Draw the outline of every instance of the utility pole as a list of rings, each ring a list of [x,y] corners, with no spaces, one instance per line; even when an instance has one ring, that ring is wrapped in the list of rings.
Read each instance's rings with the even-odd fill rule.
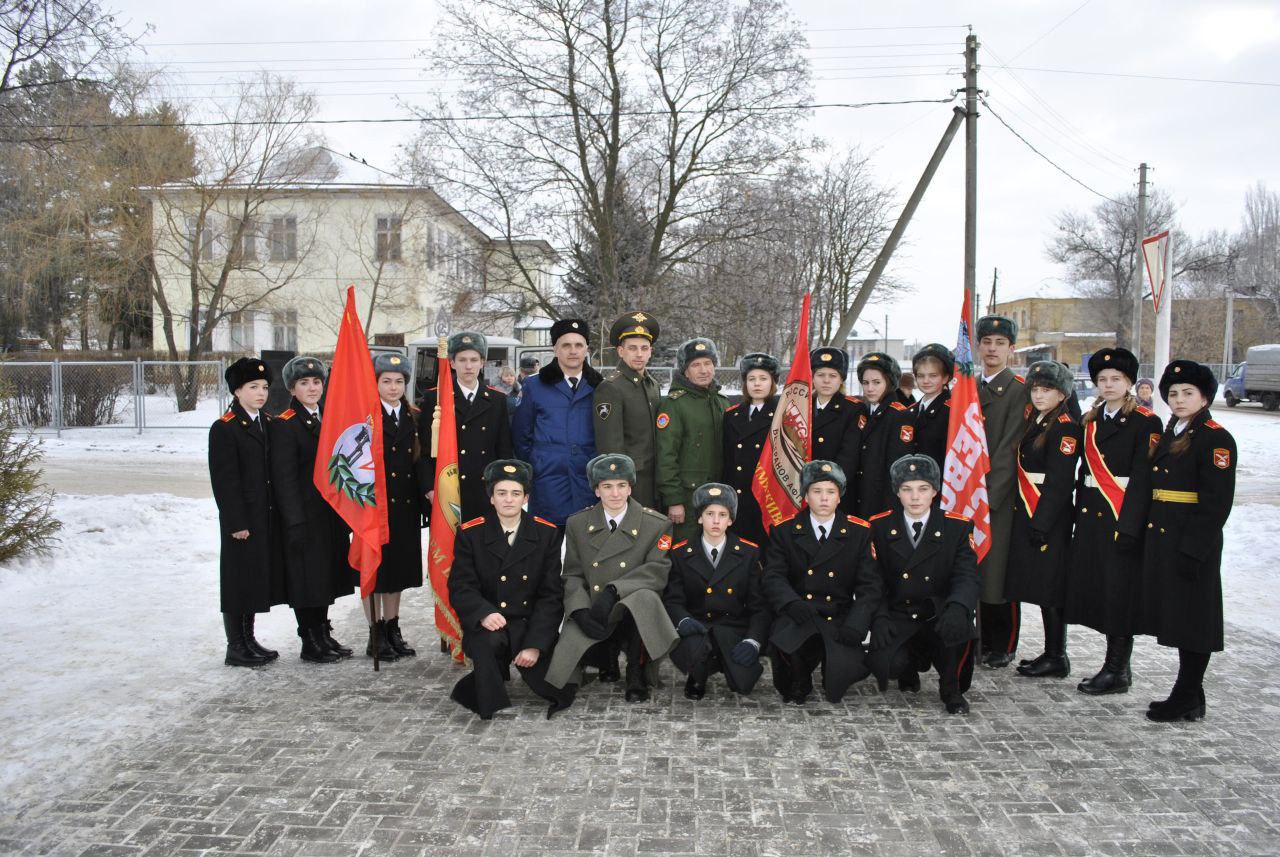
[[[890,354],[889,345],[889,317],[887,313],[885,314],[884,331],[884,354]]]
[[[1145,224],[1147,193],[1147,181],[1148,165],[1144,162],[1139,165],[1139,185],[1135,247],[1135,262],[1132,285],[1133,295],[1132,322],[1131,326],[1132,336],[1131,349],[1141,364],[1142,352],[1143,275],[1144,263],[1142,256],[1142,241],[1147,237]]]
[[[1234,299],[1234,290],[1229,284],[1226,290],[1226,312],[1223,355],[1223,375],[1227,374],[1227,365],[1232,362],[1232,354],[1234,311],[1233,303]]]
[[[993,278],[990,299],[990,312],[994,314],[997,301],[998,277],[998,268],[993,268]]]
[[[977,121],[978,87],[977,76],[979,67],[977,57],[979,43],[976,35],[971,33],[966,37],[965,60],[965,137],[966,143],[964,257],[964,286],[969,296],[976,293],[977,180]]]

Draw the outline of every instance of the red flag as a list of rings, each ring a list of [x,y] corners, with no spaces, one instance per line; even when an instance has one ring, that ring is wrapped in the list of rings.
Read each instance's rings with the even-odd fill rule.
[[[460,491],[457,432],[453,383],[446,348],[440,347],[438,354],[438,381],[435,414],[422,416],[432,420],[437,439],[435,484],[430,521],[428,557],[428,575],[435,606],[435,622],[438,633],[448,643],[454,660],[462,662],[460,623],[451,605],[448,590],[448,579],[454,557],[455,536],[460,516]]]
[[[809,324],[810,296],[807,292],[803,300],[794,358],[774,415],[772,424],[754,474],[752,492],[760,506],[764,528],[768,532],[777,524],[797,513],[804,501],[800,486],[801,470],[810,459],[812,444],[810,429],[812,374],[809,356]]]
[[[955,375],[952,389],[948,436],[948,446],[943,477],[942,508],[969,517],[974,523],[974,548],[980,563],[990,549],[991,525],[986,479],[990,466],[984,422],[973,365],[971,295],[966,289],[955,355]]]
[[[386,487],[383,456],[382,411],[370,353],[356,309],[354,287],[348,287],[347,298],[325,396],[326,403],[313,476],[314,484],[327,501],[349,526],[353,534],[348,561],[360,574],[361,597],[368,597],[373,591],[382,554],[382,545],[389,541]]]

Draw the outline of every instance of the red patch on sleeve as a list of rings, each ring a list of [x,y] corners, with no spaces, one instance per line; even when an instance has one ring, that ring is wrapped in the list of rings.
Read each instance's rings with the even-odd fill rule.
[[[664,429],[670,424],[670,416],[666,413],[660,413],[656,419],[656,427],[659,429]]]
[[[910,425],[905,425],[900,428],[900,440],[905,443],[909,443],[913,441],[914,435],[914,427]]]
[[[664,534],[658,539],[657,548],[661,551],[666,551],[670,549],[672,544],[672,540],[670,535]]]
[[[867,421],[867,416],[864,414],[859,416],[858,421],[858,427],[860,431],[865,428]]]
[[[1214,465],[1220,469],[1228,469],[1231,464],[1231,453],[1229,449],[1221,448],[1214,448],[1213,455]]]
[[[1149,439],[1150,447],[1153,448],[1157,447],[1159,445],[1161,438],[1161,433],[1150,433]]]
[[[1067,414],[1064,413],[1059,415],[1058,421],[1064,423],[1068,423],[1072,422],[1071,417]]]
[[[1031,404],[1027,404],[1024,408],[1024,420],[1029,418],[1032,412],[1033,408]]]
[[[1077,443],[1075,438],[1070,437],[1066,437],[1061,440],[1059,448],[1061,453],[1065,455],[1071,455],[1075,452]]]

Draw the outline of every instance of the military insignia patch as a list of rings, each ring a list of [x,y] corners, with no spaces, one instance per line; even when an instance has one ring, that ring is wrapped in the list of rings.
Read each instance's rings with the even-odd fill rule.
[[[1076,439],[1071,437],[1066,437],[1061,440],[1059,448],[1061,453],[1065,455],[1070,455],[1074,453],[1076,449]]]
[[[1149,437],[1149,442],[1151,447],[1154,448],[1158,445],[1161,439],[1161,433],[1151,433]]]
[[[661,551],[666,551],[670,549],[672,544],[672,540],[670,535],[664,534],[658,539],[657,548]]]
[[[900,440],[905,443],[909,443],[913,441],[914,435],[914,427],[910,425],[905,425],[900,428]]]
[[[658,429],[664,429],[670,424],[670,416],[666,413],[660,413],[656,420],[656,425]]]
[[[1231,453],[1229,449],[1221,448],[1214,448],[1213,455],[1214,465],[1220,469],[1229,469],[1231,461]]]
[[[860,430],[864,429],[867,423],[867,415],[860,415],[858,419],[858,427]]]
[[[611,413],[612,407],[611,403],[602,403],[597,406],[597,415],[602,421],[607,419]]]
[[[1028,419],[1033,411],[1033,407],[1031,404],[1027,404],[1024,408],[1024,420]]]

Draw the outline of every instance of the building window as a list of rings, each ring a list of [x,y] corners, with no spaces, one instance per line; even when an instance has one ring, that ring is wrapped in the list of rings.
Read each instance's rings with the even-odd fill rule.
[[[237,311],[229,314],[228,319],[230,338],[230,351],[240,353],[251,353],[255,350],[254,335],[255,311]]]
[[[297,257],[297,225],[296,218],[292,216],[272,217],[269,236],[270,246],[270,261],[295,261]]]
[[[257,244],[256,225],[251,221],[245,221],[240,233],[239,252],[239,259],[243,262],[257,262]],[[241,227],[241,221],[236,220],[232,222],[231,236],[235,236],[235,231]]]
[[[379,262],[397,262],[401,260],[401,235],[402,219],[398,216],[382,216],[376,218],[375,243],[375,260]]]
[[[187,218],[187,229],[188,259],[192,261],[211,261],[213,257],[213,229],[207,217],[203,220],[203,227],[199,229],[199,234],[197,238],[197,229],[201,219],[193,216]]]
[[[273,348],[277,350],[297,351],[297,311],[293,309],[273,311]]]

